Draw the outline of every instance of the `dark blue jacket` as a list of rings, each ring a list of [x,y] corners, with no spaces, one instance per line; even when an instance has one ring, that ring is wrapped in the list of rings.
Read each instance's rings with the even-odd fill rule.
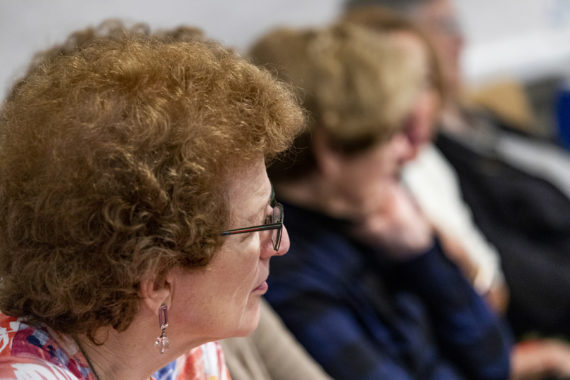
[[[386,261],[381,253],[362,245],[348,237],[346,233],[347,223],[304,209],[285,204],[285,220],[291,240],[291,247],[288,254],[272,262],[267,298],[291,331],[328,373],[337,380],[460,379],[494,380],[507,379],[509,375],[510,336],[461,274],[457,267],[444,256],[437,241],[429,251],[408,262],[398,263]]]

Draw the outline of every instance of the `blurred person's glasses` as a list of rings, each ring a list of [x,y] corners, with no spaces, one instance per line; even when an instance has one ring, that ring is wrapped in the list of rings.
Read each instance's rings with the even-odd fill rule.
[[[265,223],[261,225],[247,227],[232,229],[221,232],[222,236],[254,232],[271,230],[271,240],[275,251],[279,251],[281,240],[284,216],[283,207],[280,203],[275,200],[275,195],[273,189],[272,189],[270,201],[270,205],[273,209],[272,214],[266,216]]]

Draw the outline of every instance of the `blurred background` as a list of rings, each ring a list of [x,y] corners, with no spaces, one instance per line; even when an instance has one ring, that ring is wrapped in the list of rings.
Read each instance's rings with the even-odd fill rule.
[[[160,0],[100,0],[96,1],[78,0],[0,0],[0,98],[4,96],[11,83],[23,73],[34,52],[61,41],[72,31],[97,24],[106,18],[119,18],[132,22],[145,22],[153,28],[166,28],[186,24],[200,27],[209,36],[243,52],[259,34],[276,25],[316,25],[326,23],[334,19],[341,9],[342,0]],[[504,78],[515,79],[526,88],[540,130],[546,135],[551,133],[554,121],[556,97],[562,86],[570,84],[570,0],[455,0],[466,37],[466,49],[463,59],[463,70],[468,83],[475,88]]]

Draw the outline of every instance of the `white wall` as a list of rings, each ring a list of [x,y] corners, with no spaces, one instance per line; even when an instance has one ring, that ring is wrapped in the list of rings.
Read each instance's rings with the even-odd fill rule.
[[[211,37],[231,46],[246,48],[256,37],[272,26],[279,24],[296,25],[307,25],[325,23],[334,18],[342,0],[134,0],[0,0],[0,99],[15,78],[22,74],[34,52],[43,49],[63,40],[70,32],[91,25],[96,25],[106,18],[121,18],[127,21],[145,22],[153,28],[164,28],[187,24],[200,27]]]
[[[305,25],[325,23],[334,18],[343,0],[0,0],[0,98],[17,76],[21,75],[34,52],[61,41],[72,31],[91,25],[95,25],[107,18],[116,17],[131,21],[143,21],[155,28],[171,27],[183,24],[199,26],[210,36],[230,45],[243,49],[257,36],[270,27],[278,24]],[[469,43],[464,59],[465,72],[469,80],[476,82],[506,74],[526,79],[534,79],[553,72],[567,72],[570,77],[570,0],[456,0]]]
[[[570,78],[570,0],[456,0],[462,23],[468,38],[468,47],[464,55],[464,69],[466,77],[472,82],[479,82],[506,75],[526,80],[533,80],[548,75],[563,75]]]

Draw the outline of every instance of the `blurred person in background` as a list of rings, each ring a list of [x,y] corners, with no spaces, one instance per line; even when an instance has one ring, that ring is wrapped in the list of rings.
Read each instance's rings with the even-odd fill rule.
[[[347,0],[346,9],[353,12],[370,4],[386,7],[407,17],[424,30],[435,46],[443,69],[444,85],[449,96],[445,100],[435,135],[435,145],[456,172],[463,198],[472,211],[474,220],[486,239],[497,249],[510,295],[507,312],[508,319],[517,337],[522,338],[530,334],[550,336],[570,337],[570,238],[570,187],[566,185],[570,178],[570,159],[567,153],[520,132],[498,114],[483,111],[472,107],[464,101],[460,57],[465,43],[452,0]]]
[[[291,149],[277,159],[268,171],[277,193],[283,201],[292,237],[290,253],[274,264],[267,298],[289,328],[326,371],[335,379],[507,379],[509,375],[510,339],[503,327],[457,266],[445,256],[431,226],[399,179],[401,167],[415,155],[408,133],[418,121],[432,123],[440,104],[442,90],[436,67],[435,54],[428,49],[415,29],[390,33],[376,33],[355,25],[341,23],[326,28],[301,30],[279,29],[261,38],[249,51],[253,59],[296,87],[309,113],[309,130],[298,137]],[[424,121],[419,115],[429,115]]]
[[[508,298],[508,290],[504,283],[498,253],[485,239],[472,221],[468,207],[462,201],[459,192],[459,185],[451,167],[435,146],[431,143],[434,133],[434,122],[438,117],[441,107],[424,106],[409,118],[407,132],[413,151],[413,159],[406,164],[402,173],[404,181],[436,229],[448,253],[461,265],[466,276],[471,279],[476,290],[486,297],[495,310],[501,313],[505,310]],[[420,36],[428,51],[434,52],[431,42],[421,31],[408,21],[403,21],[387,9],[375,6],[368,6],[344,13],[342,20],[382,32],[401,32],[413,28],[417,29],[416,33]],[[443,86],[443,72],[440,66],[432,64],[427,69],[441,86],[439,105],[445,104],[446,98],[451,95]],[[434,55],[432,62],[438,60]]]

